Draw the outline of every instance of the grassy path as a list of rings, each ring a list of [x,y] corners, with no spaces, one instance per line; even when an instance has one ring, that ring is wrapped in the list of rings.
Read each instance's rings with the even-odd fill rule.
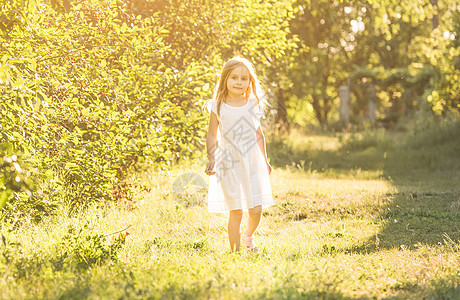
[[[243,257],[229,253],[226,232],[227,215],[209,214],[204,206],[186,207],[178,204],[171,193],[173,178],[186,171],[203,172],[197,167],[178,169],[169,174],[150,176],[143,179],[153,187],[136,209],[128,210],[113,208],[95,208],[70,219],[64,212],[37,225],[31,222],[11,231],[10,224],[1,224],[0,231],[9,243],[2,248],[0,286],[2,298],[79,298],[180,299],[199,298],[226,299],[276,299],[407,298],[460,299],[460,195],[458,159],[448,154],[457,152],[454,144],[444,157],[454,163],[438,168],[404,169],[396,153],[380,148],[355,150],[350,159],[340,163],[340,151],[332,146],[337,140],[328,140],[329,153],[311,151],[310,155],[323,158],[336,166],[321,173],[312,168],[306,171],[298,167],[274,168],[271,178],[276,205],[266,210],[256,236],[260,254]],[[61,241],[69,232],[69,225],[82,229],[79,235],[115,232],[130,225],[123,247],[117,250],[116,260],[107,259],[89,265],[63,264],[62,253],[68,245]],[[105,248],[94,242],[88,251],[79,250],[83,260],[92,258]],[[381,163],[378,159],[386,151],[394,163]],[[361,161],[364,165],[373,166],[364,170],[348,164]],[[106,243],[112,243],[117,235],[108,235]],[[417,161],[409,160],[404,165],[417,165]]]

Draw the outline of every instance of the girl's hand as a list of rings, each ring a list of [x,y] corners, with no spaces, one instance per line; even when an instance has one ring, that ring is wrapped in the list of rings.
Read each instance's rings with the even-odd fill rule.
[[[272,168],[270,164],[268,163],[267,162],[267,167],[269,175],[270,175],[270,174],[272,170]]]
[[[216,173],[213,169],[215,165],[215,161],[214,159],[210,159],[208,163],[207,164],[205,171],[206,174],[209,175],[214,175]]]

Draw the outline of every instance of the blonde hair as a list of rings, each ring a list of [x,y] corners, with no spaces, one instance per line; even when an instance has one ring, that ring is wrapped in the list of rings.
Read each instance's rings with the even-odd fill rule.
[[[217,100],[217,109],[218,117],[220,117],[220,109],[221,105],[228,93],[227,85],[227,81],[232,71],[236,68],[240,66],[245,66],[248,70],[250,75],[249,78],[249,84],[247,89],[244,93],[244,96],[248,99],[252,96],[256,98],[259,105],[260,103],[260,98],[264,97],[264,92],[261,86],[260,81],[257,76],[254,68],[251,62],[248,60],[239,56],[235,56],[226,62],[223,68],[220,76],[215,87],[213,94],[213,99],[208,101]],[[260,104],[258,109],[260,110]]]

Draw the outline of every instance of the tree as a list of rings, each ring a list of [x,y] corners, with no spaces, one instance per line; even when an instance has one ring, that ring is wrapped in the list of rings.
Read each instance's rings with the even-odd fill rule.
[[[226,55],[231,56],[233,41],[247,45],[254,35],[239,39],[236,29],[243,19],[248,20],[255,18],[259,3],[253,0],[237,8],[231,1],[156,1],[108,0],[67,2],[65,1],[18,1],[2,6],[0,40],[0,92],[2,99],[0,106],[1,142],[9,142],[16,152],[24,153],[24,158],[36,172],[38,191],[32,196],[42,204],[68,201],[77,208],[93,201],[128,200],[134,198],[129,183],[132,172],[149,168],[165,170],[168,165],[182,158],[198,157],[203,146],[202,140],[208,120],[201,110],[202,103],[211,96],[211,87]],[[259,36],[257,43],[262,46],[250,53],[255,57],[262,57],[258,52],[268,49],[271,56],[282,33],[267,37]],[[224,9],[234,6],[236,13],[224,14]],[[21,197],[17,194],[12,205],[17,205]],[[274,21],[267,19],[266,24],[278,24]],[[258,15],[260,22],[266,19]]]

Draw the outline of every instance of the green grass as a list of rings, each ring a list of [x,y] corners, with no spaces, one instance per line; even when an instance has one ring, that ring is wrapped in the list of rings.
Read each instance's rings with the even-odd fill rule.
[[[260,254],[245,256],[229,253],[226,228],[228,215],[207,213],[205,205],[187,207],[175,200],[172,190],[173,180],[182,173],[191,171],[203,174],[204,165],[197,164],[184,166],[162,174],[143,174],[143,181],[151,185],[152,190],[143,194],[137,206],[128,209],[118,206],[95,207],[69,218],[64,207],[56,216],[48,216],[38,225],[32,220],[11,220],[1,225],[0,230],[5,239],[0,248],[0,299],[73,298],[185,299],[194,298],[231,299],[338,299],[363,298],[460,299],[460,185],[460,145],[458,140],[445,138],[430,146],[409,143],[407,134],[378,132],[347,136],[333,135],[307,136],[294,132],[288,138],[268,141],[268,152],[275,167],[271,177],[275,205],[263,212],[262,222],[256,234]],[[116,232],[129,226],[127,236]]]

